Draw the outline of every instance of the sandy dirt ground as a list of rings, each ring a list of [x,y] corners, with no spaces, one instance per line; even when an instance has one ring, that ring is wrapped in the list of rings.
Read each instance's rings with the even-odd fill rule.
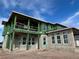
[[[79,59],[79,53],[70,52],[66,51],[61,51],[57,50],[59,51],[52,50],[48,51],[49,50],[43,50],[39,51],[35,50],[27,51],[23,51],[9,52],[5,52],[1,50],[0,51],[0,59]]]

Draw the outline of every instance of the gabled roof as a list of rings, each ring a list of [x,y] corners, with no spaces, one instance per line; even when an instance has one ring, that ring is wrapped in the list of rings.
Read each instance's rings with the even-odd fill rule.
[[[13,15],[17,15],[25,17],[36,20],[37,21],[50,24],[53,25],[55,24],[45,21],[41,20],[37,18],[31,17],[33,16],[25,15],[25,14],[14,11],[12,12],[10,17],[15,16]],[[10,21],[10,20],[11,19],[7,20]]]
[[[47,34],[50,33],[58,32],[68,30],[72,29],[70,30],[75,30],[79,31],[79,29],[75,28],[64,28],[62,29],[54,30],[46,32]]]
[[[3,21],[2,24],[4,24],[12,20],[11,19],[11,18],[16,15],[17,15],[30,18],[35,20],[41,22],[53,25],[58,25],[63,27],[67,27],[65,26],[57,23],[55,24],[51,23],[46,21],[40,20],[31,16],[25,15],[25,14],[14,11],[12,11],[12,13],[10,15],[8,19],[9,19],[7,22]]]

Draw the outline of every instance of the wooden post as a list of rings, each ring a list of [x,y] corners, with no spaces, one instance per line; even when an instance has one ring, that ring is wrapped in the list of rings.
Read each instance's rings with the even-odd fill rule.
[[[14,38],[15,32],[13,30],[11,37],[12,37],[11,42],[11,51],[13,51],[13,46]],[[15,15],[14,22],[14,28],[12,29],[15,29],[16,23],[16,21],[17,17]]]
[[[28,18],[28,30],[30,30],[30,20]]]
[[[38,31],[40,31],[40,23],[38,23]]]
[[[15,32],[13,32],[11,38],[12,36],[11,43],[11,51],[13,51],[13,47],[14,37]]]
[[[28,47],[28,46],[29,34],[28,32],[27,34],[27,41],[26,50],[30,49]]]
[[[38,49],[40,49],[40,43],[39,39],[40,35],[38,33]]]
[[[14,29],[15,29],[17,17],[15,15],[14,22]]]
[[[26,42],[27,42],[26,46],[26,50],[28,50],[28,44],[29,36],[30,24],[30,20],[28,18],[28,27],[27,31],[28,29],[27,38]]]
[[[40,48],[39,45],[40,45],[39,40],[39,36],[41,35],[38,34],[38,50]],[[38,23],[38,33],[40,31],[40,23]]]
[[[9,48],[11,51],[11,41],[12,43],[11,38],[11,34],[9,34]]]

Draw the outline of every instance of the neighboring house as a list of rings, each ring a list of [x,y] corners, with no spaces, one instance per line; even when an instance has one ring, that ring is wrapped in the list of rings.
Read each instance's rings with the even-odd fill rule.
[[[11,16],[10,16],[8,21],[7,22],[3,21],[2,23],[4,26],[3,36],[4,38],[3,45],[3,49],[7,49],[12,51],[15,50],[24,50],[39,49],[54,49],[58,48],[63,49],[72,49],[72,50],[76,48],[78,48],[79,44],[79,30],[75,28],[69,28],[63,25],[59,24],[54,24],[47,22],[42,21],[26,15],[20,14],[22,13],[12,12]]]
[[[65,28],[63,29],[62,29],[51,31],[46,32],[48,36],[49,41],[48,39],[49,47],[49,48],[53,48],[51,49],[57,48],[69,50],[73,50],[71,51],[77,50],[77,49],[79,46],[79,30],[75,28]]]

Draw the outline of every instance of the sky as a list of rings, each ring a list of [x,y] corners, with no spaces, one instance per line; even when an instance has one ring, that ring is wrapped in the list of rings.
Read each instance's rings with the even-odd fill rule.
[[[3,31],[3,25],[1,24],[3,20],[6,21],[8,21],[8,17],[9,17],[11,12],[14,11],[15,11],[26,14],[27,15],[34,17],[41,20],[50,22],[55,23],[59,23],[69,27],[72,27],[79,28],[79,0],[0,0],[0,42],[3,41],[2,33]]]

